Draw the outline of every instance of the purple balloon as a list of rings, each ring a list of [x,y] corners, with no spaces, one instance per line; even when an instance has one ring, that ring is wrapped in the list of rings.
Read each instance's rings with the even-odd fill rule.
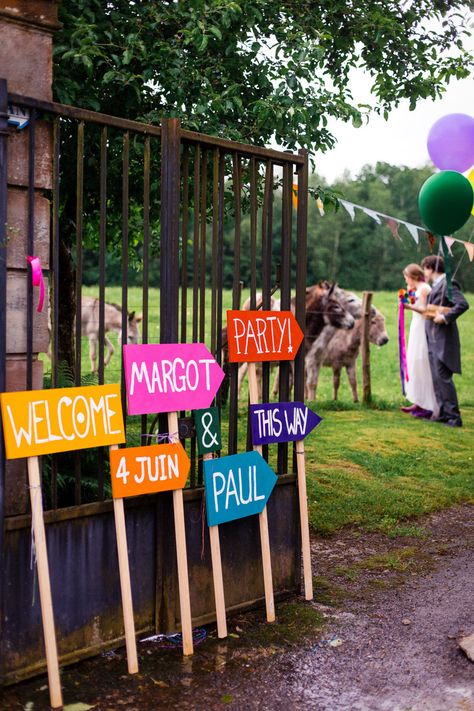
[[[438,120],[432,127],[429,133],[427,143],[429,154],[433,163],[441,170],[453,170],[461,173],[469,169],[474,163],[474,118],[465,114],[458,113],[447,115]]]

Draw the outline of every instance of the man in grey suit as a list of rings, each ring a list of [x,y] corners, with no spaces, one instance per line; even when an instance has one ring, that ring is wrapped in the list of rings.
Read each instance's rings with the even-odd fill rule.
[[[432,418],[446,425],[456,427],[462,426],[456,390],[453,381],[453,373],[461,373],[460,342],[456,319],[470,307],[456,281],[452,281],[452,299],[448,300],[444,261],[442,257],[431,255],[424,258],[421,263],[426,281],[432,284],[432,290],[428,297],[428,304],[439,306],[448,307],[448,311],[436,314],[433,319],[427,319],[425,327],[428,345],[429,358],[436,398],[440,409],[438,415]]]

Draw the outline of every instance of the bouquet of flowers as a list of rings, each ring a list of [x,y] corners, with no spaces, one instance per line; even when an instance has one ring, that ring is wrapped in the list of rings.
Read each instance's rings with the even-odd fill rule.
[[[414,304],[416,300],[416,291],[412,290],[408,290],[401,288],[398,293],[399,299],[402,304]]]

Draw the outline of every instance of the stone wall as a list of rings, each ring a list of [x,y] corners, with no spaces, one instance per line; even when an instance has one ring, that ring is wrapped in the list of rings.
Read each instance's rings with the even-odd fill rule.
[[[12,126],[8,139],[7,251],[7,347],[6,390],[24,390],[27,384],[26,331],[27,282],[28,188],[28,128],[19,131]],[[7,80],[8,91],[46,101],[52,100],[52,46],[54,30],[58,28],[56,0],[0,0],[0,76]],[[50,205],[45,193],[52,188],[52,144],[51,125],[37,121],[35,139],[36,144],[34,174],[34,256],[39,256],[44,269],[49,269]],[[26,466],[23,459],[7,462],[5,500],[6,516],[27,512]],[[36,354],[47,351],[49,335],[46,306],[42,314],[33,313],[33,388],[42,388],[43,368]],[[38,290],[34,289],[34,305],[37,301]]]

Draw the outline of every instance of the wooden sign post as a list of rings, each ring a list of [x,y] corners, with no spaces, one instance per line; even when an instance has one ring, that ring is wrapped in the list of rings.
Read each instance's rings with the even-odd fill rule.
[[[153,414],[163,412],[168,413],[168,427],[170,436],[178,437],[178,426],[177,411],[199,409],[210,405],[224,377],[224,373],[204,344],[159,344],[127,345],[123,346],[123,355],[129,414]],[[184,655],[193,654],[192,621],[190,602],[185,529],[183,496],[182,489],[173,490],[173,502],[182,634]]]
[[[32,527],[35,543],[39,588],[51,707],[56,708],[63,706],[60,679],[44,520],[43,511],[40,472],[38,459],[40,455],[121,443],[125,440],[119,385],[105,385],[84,387],[4,393],[0,394],[4,438],[7,459],[27,458],[32,518]]]
[[[277,403],[258,405],[251,405],[251,426],[253,443],[259,445],[292,441],[296,442],[297,469],[303,566],[305,599],[310,601],[313,597],[313,590],[307,498],[305,463],[304,438],[321,422],[321,418],[300,402],[291,402],[289,403]]]
[[[203,463],[213,459],[213,453],[221,450],[221,437],[218,407],[213,407],[194,411],[194,418],[196,429],[198,452],[203,458]],[[209,531],[216,611],[216,618],[218,639],[227,637],[226,607],[225,602],[219,532],[219,527],[215,526],[209,526]]]
[[[116,530],[125,632],[127,652],[128,669],[131,674],[138,672],[138,665],[130,578],[123,498],[138,495],[181,489],[185,486],[190,467],[190,462],[180,442],[173,444],[165,444],[122,449],[110,447],[110,466]]]
[[[243,311],[229,310],[227,315],[229,362],[248,362],[249,397],[251,405],[257,404],[259,400],[258,385],[255,362],[293,360],[303,340],[304,336],[291,311]],[[260,528],[267,621],[275,621],[273,588],[267,512],[265,507],[260,516]],[[254,449],[261,453],[261,445],[254,445]]]
[[[123,498],[114,498],[114,516],[116,536],[118,561],[124,624],[127,658],[128,674],[133,674],[138,673],[138,657],[137,653],[133,607],[130,573],[129,567],[128,550]],[[115,445],[109,448],[109,456],[119,448]]]

